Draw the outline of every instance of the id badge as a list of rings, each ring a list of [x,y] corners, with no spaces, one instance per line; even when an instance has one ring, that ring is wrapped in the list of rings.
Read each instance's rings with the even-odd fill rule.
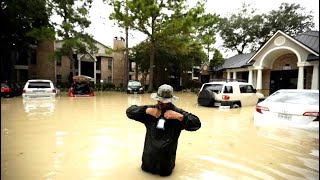
[[[165,129],[164,126],[165,120],[161,118],[160,120],[159,118],[156,128],[159,129],[165,130],[163,129]]]

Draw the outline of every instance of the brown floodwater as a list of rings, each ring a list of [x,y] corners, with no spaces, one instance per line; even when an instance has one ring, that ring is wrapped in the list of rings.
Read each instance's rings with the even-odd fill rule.
[[[24,102],[21,97],[7,98],[1,98],[1,179],[8,180],[44,180],[55,179],[59,180],[108,179],[126,180],[131,179],[163,179],[162,177],[143,172],[140,168],[144,142],[145,128],[141,123],[128,119],[125,112],[127,107],[134,104],[139,105],[156,103],[148,93],[128,95],[122,92],[96,92],[96,96],[70,98],[65,93],[53,100],[36,100],[32,99]],[[196,93],[178,92],[174,94],[180,98],[175,105],[198,116],[202,123],[202,127],[197,131],[192,132],[182,131],[177,151],[176,166],[172,175],[164,179],[176,179],[182,180],[203,179],[319,179],[319,132],[289,128],[263,127],[255,127],[253,123],[253,114],[255,107],[244,107],[237,109],[222,109],[198,106]]]

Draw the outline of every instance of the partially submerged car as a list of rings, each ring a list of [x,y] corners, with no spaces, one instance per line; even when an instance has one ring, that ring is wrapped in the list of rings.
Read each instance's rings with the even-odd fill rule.
[[[17,82],[11,81],[2,81],[1,84],[1,97],[9,97],[20,96],[22,93],[22,88]]]
[[[256,105],[256,110],[254,113],[254,123],[256,126],[269,125],[287,126],[291,127],[307,129],[315,130],[319,131],[319,90],[299,89],[282,89],[275,92],[268,97],[263,101]]]
[[[144,90],[140,82],[139,81],[129,80],[127,88],[127,92],[128,94],[132,94],[136,93],[140,94],[144,93]]]
[[[73,77],[73,82],[70,87],[68,95],[71,97],[87,97],[94,96],[94,90],[91,85],[90,82],[92,78],[88,76],[80,75]]]
[[[231,108],[238,108],[244,106],[253,106],[255,105],[264,98],[263,94],[257,92],[255,88],[251,84],[244,81],[225,79],[219,79],[208,83],[204,83],[201,88],[198,94],[198,98],[197,100],[199,105],[204,106],[213,106],[217,107],[224,106],[228,106]]]
[[[51,80],[41,79],[30,79],[32,80],[28,80],[25,85],[22,92],[22,97],[25,98],[52,98],[56,97],[59,93],[59,89],[58,91],[55,86]]]

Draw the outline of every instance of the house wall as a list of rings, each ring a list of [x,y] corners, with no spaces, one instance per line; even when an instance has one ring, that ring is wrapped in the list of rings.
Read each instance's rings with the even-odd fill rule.
[[[111,57],[102,57],[101,60],[101,78],[104,82],[108,82],[108,78],[109,76],[112,77],[113,72],[112,68],[110,69],[108,69],[108,62],[110,58],[113,61]]]
[[[29,62],[29,78],[38,78],[49,79],[55,82],[56,80],[56,75],[61,75],[61,82],[69,82],[70,68],[70,59],[66,56],[61,57],[61,66],[55,66],[55,61],[49,55],[54,53],[55,49],[62,47],[62,41],[55,41],[57,42],[50,41],[52,42],[47,42],[40,44],[37,48],[37,64],[32,66]],[[101,56],[101,79],[107,82],[109,76],[113,77],[112,78],[112,82],[116,87],[120,87],[123,83],[124,73],[123,67],[124,67],[124,52],[114,52],[110,55],[105,55],[105,50],[109,48],[97,42],[98,52],[94,56]],[[125,41],[119,39],[114,39],[114,49],[117,49],[125,47]],[[112,70],[108,69],[108,59],[112,58]],[[78,69],[76,69],[76,73],[78,74]],[[78,61],[75,62],[78,63]]]
[[[123,84],[124,76],[124,63],[125,57],[123,52],[112,52],[113,62],[113,83],[114,83],[116,87],[121,87],[125,84]],[[114,43],[113,48],[116,49],[122,48],[125,47],[125,41],[121,40],[114,39]]]
[[[269,44],[264,47],[256,56],[254,59],[257,61],[254,64],[255,66],[270,67],[273,63],[275,59],[284,54],[292,54],[299,55],[301,60],[301,61],[305,61],[307,59],[308,53],[305,49],[298,45],[294,42],[289,39],[285,38],[285,42],[281,45],[277,45],[276,41],[277,37],[281,36],[281,34],[278,34],[278,35],[274,37],[274,40],[269,42]],[[269,54],[266,57],[265,54]],[[299,60],[298,56],[296,60]],[[261,63],[262,59],[264,61]],[[265,59],[261,58],[265,57]]]
[[[55,81],[54,70],[54,60],[55,59],[51,58],[54,51],[54,45],[52,41],[48,41],[41,43],[37,48],[37,63],[35,64],[34,65],[29,63],[29,79],[35,79],[33,78],[42,79],[49,79],[53,81]]]

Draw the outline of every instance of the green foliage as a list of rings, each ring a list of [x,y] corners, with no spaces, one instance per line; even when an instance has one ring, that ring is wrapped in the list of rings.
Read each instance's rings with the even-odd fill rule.
[[[294,4],[282,3],[278,9],[270,11],[269,13],[264,16],[266,20],[263,26],[261,34],[265,37],[261,42],[260,44],[262,44],[268,40],[277,30],[280,30],[291,36],[295,36],[300,33],[305,32],[313,28],[314,28],[313,15],[312,17],[311,12],[304,12],[305,8],[303,6],[302,8],[300,4]]]
[[[5,1],[1,2],[0,21],[2,27],[0,33],[0,42],[2,51],[8,51],[25,49],[30,47],[30,45],[37,45],[41,41],[47,39],[54,39],[54,32],[49,20],[50,15],[51,15],[46,6],[46,0],[24,0],[22,1]]]
[[[195,7],[188,9],[188,7],[185,0],[176,1],[168,0],[154,0],[150,1],[140,0],[108,0],[107,2],[114,7],[114,12],[110,15],[110,19],[115,20],[120,27],[126,28],[139,31],[147,35],[147,39],[150,43],[150,46],[144,46],[149,48],[149,71],[143,71],[149,73],[150,77],[149,86],[149,90],[152,90],[154,73],[153,73],[155,62],[156,51],[158,41],[167,42],[174,47],[174,50],[180,51],[179,53],[187,54],[189,45],[183,46],[178,46],[185,43],[180,43],[176,41],[176,45],[172,40],[177,40],[174,36],[181,36],[180,39],[183,39],[182,35],[185,36],[189,36],[196,31],[194,29],[196,20],[200,14],[204,12],[204,8],[203,7],[204,1],[200,1]],[[144,70],[144,67],[147,63],[140,64],[140,68]],[[135,54],[135,59],[141,55]],[[139,50],[145,49],[142,47],[138,47]]]
[[[112,83],[98,83],[94,85],[94,90],[97,91],[107,91],[115,89],[115,85]]]
[[[214,50],[214,54],[211,60],[210,61],[210,67],[214,70],[220,67],[224,64],[224,59],[220,51],[216,49]]]
[[[48,5],[54,14],[62,19],[61,23],[56,22],[52,22],[55,27],[57,34],[58,38],[63,40],[63,44],[61,48],[57,52],[58,54],[67,55],[73,62],[72,53],[80,54],[91,53],[97,52],[97,48],[93,39],[91,34],[90,35],[84,31],[91,23],[87,17],[91,6],[92,0],[86,0],[79,2],[75,3],[75,1],[65,0],[52,0],[48,1]],[[73,65],[73,63],[70,64]]]
[[[315,26],[312,21],[313,17],[310,13],[303,12],[304,8],[303,8],[298,4],[294,4],[282,3],[278,10],[273,10],[265,14],[256,14],[256,9],[250,7],[251,5],[247,4],[243,4],[242,8],[238,12],[232,13],[229,18],[226,17],[222,18],[219,25],[220,35],[224,41],[223,47],[236,51],[240,54],[242,54],[246,51],[255,51],[271,37],[277,30],[281,30],[291,36],[294,36],[300,33],[310,29]]]

